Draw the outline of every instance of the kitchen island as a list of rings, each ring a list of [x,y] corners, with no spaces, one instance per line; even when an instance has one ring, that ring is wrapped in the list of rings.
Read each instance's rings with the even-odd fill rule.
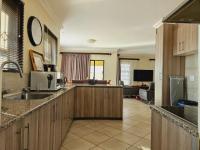
[[[151,149],[154,150],[199,150],[199,141],[197,117],[198,111],[197,113],[197,108],[181,108],[169,106],[160,107],[158,106],[151,106],[152,113],[151,134]]]
[[[46,98],[42,99],[32,100],[16,100],[8,99],[9,96],[2,101],[2,111],[0,121],[1,121],[0,128],[0,140],[1,150],[19,150],[23,149],[36,150],[59,150],[62,143],[74,119],[122,119],[123,97],[123,91],[121,86],[94,85],[72,85],[64,89],[60,90],[56,92],[47,92],[52,94]]]

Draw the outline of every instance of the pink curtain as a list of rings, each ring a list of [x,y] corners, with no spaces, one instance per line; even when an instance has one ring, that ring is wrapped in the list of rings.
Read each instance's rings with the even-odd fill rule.
[[[87,79],[88,76],[89,78],[90,61],[90,55],[88,54],[62,54],[62,63],[61,70],[67,79],[71,81],[72,80],[83,80]]]

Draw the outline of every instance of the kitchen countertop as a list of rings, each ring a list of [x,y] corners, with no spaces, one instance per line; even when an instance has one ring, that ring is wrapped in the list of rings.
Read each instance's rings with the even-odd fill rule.
[[[43,93],[47,93],[52,94],[52,95],[48,97],[43,99],[33,100],[10,100],[6,99],[6,98],[2,100],[2,113],[6,113],[14,116],[11,117],[6,116],[4,115],[0,115],[3,116],[0,121],[0,128],[5,128],[10,125],[8,124],[11,123],[16,120],[24,116],[37,109],[50,102],[59,96],[68,91],[74,88],[76,86],[72,85],[58,91],[52,92],[41,92]],[[14,94],[10,94],[8,96],[12,95]]]
[[[197,108],[191,107],[181,108],[170,106],[161,106],[163,107],[153,105],[149,107],[155,111],[156,111],[161,114],[161,116],[166,118],[170,120],[178,126],[183,128],[184,129],[188,132],[196,137],[198,137],[198,124],[197,119],[198,119],[197,115],[198,113]]]
[[[48,97],[43,99],[33,100],[12,100],[4,98],[2,101],[2,112],[4,113],[11,114],[12,116],[12,117],[8,115],[2,114],[0,120],[0,128],[5,128],[10,125],[9,124],[18,119],[41,107],[46,104],[50,102],[59,96],[68,91],[76,87],[99,87],[118,88],[122,88],[122,86],[104,85],[98,85],[80,84],[72,84],[74,85],[69,85],[65,88],[58,91],[52,92],[42,92],[40,93],[45,93],[52,94],[52,95]],[[4,97],[11,96],[17,93],[12,93],[14,94],[9,94]]]

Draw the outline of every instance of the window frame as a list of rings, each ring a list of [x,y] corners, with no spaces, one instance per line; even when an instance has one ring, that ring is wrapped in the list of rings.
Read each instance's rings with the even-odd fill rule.
[[[17,0],[17,3],[16,0],[12,0],[14,1],[18,4],[16,4],[17,8],[16,7],[17,11],[16,15],[18,19],[16,29],[17,27],[17,56],[18,54],[17,62],[18,62],[20,67],[23,73],[24,67],[23,69],[24,63],[24,2],[20,1],[22,0]],[[8,68],[3,68],[3,72],[7,72],[16,73],[19,71],[17,69],[10,67],[6,67]],[[2,12],[2,8],[3,2],[4,1],[0,0],[0,6]],[[9,58],[8,55],[7,58]],[[0,18],[1,20],[1,15]],[[3,49],[2,47],[1,49]]]
[[[105,61],[103,60],[96,60],[92,59],[91,61],[90,59],[90,70],[91,68],[91,63],[93,60],[94,64],[94,71],[93,69],[94,73],[94,77],[93,78],[95,77],[95,65],[96,63],[94,62],[98,61],[102,61],[103,63],[103,79],[101,80],[104,80],[104,73],[105,65]],[[91,75],[90,78],[91,80]],[[89,73],[89,75],[90,75],[90,74]]]

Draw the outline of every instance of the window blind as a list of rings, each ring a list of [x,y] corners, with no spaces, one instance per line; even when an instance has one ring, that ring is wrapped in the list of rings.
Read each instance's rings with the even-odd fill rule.
[[[45,25],[44,27],[44,42],[45,58],[45,62],[49,64],[53,64],[56,65],[57,59],[57,38]]]
[[[22,70],[23,68],[23,35],[24,9],[24,4],[19,0],[2,0],[1,20],[0,48],[0,64],[1,66],[2,62],[9,60],[16,61],[18,62]],[[3,70],[12,71],[16,71],[16,66],[12,64],[9,64],[4,67],[5,69]]]

